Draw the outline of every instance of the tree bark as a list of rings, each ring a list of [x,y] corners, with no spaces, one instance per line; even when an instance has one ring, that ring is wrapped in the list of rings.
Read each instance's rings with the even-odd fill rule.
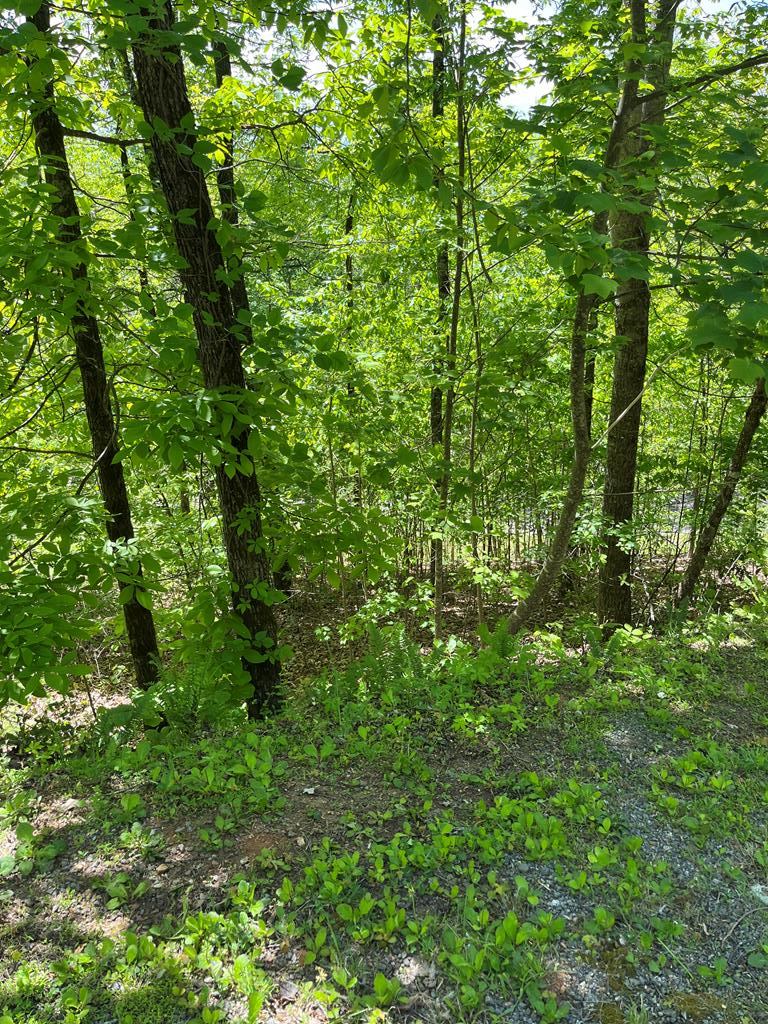
[[[593,348],[586,353],[585,380],[585,398],[587,425],[590,440],[592,435],[593,408],[594,402],[594,390],[596,371],[596,354]],[[594,334],[597,330],[598,324],[596,307],[593,307],[589,324],[589,332]]]
[[[441,242],[438,248],[436,260],[436,276],[438,305],[436,350],[439,354],[433,360],[433,373],[437,379],[430,391],[430,437],[433,450],[442,450],[444,422],[444,397],[442,385],[439,380],[444,368],[444,359],[441,351],[446,349],[445,331],[451,294],[450,264],[448,242]],[[444,115],[446,66],[445,55],[446,40],[443,14],[439,13],[433,18],[432,29],[435,38],[432,63],[432,117],[440,121]],[[432,538],[430,542],[430,576],[433,587],[438,588],[437,573],[438,561],[442,572],[442,559],[441,542],[439,538]],[[439,184],[443,177],[442,170],[436,169],[435,183]],[[439,480],[435,482],[435,491],[439,495],[440,485]]]
[[[460,17],[460,28],[457,61],[456,135],[457,141],[457,193],[455,203],[456,261],[452,289],[449,281],[449,292],[452,298],[445,364],[448,379],[445,397],[444,415],[442,425],[442,470],[439,482],[438,509],[439,514],[438,529],[443,530],[448,509],[451,473],[453,416],[455,400],[455,378],[458,338],[461,310],[461,285],[464,263],[464,194],[466,143],[466,131],[464,89],[464,65],[466,41],[466,12],[462,10]],[[435,544],[434,620],[435,638],[440,640],[443,630],[445,577],[443,561],[444,555],[444,539],[439,535]]]
[[[80,214],[71,178],[62,126],[56,110],[53,81],[44,84],[42,95],[33,101],[32,116],[36,149],[40,157],[45,180],[54,193],[53,214],[60,219],[59,237],[62,244],[79,251],[79,257],[69,271],[69,285],[76,298],[71,324],[100,491],[107,514],[106,533],[120,558],[120,548],[135,537],[122,463],[116,461],[119,445],[99,325],[91,311],[90,288],[87,265],[83,258]],[[133,576],[133,582],[119,582],[125,625],[137,684],[144,690],[158,679],[159,654],[155,627],[152,612],[137,601],[137,594],[147,594],[141,583],[141,563],[126,567],[126,575]],[[41,34],[50,35],[50,5],[45,1],[30,20]],[[129,587],[131,596],[124,599]]]
[[[467,290],[472,312],[472,326],[475,345],[475,370],[470,419],[469,448],[469,471],[471,530],[471,548],[475,571],[479,571],[479,540],[483,531],[482,518],[480,529],[477,529],[476,522],[478,518],[477,481],[477,456],[480,407],[480,394],[484,370],[484,360],[479,313],[473,286],[471,268],[468,262],[466,268]],[[485,618],[482,582],[477,581],[475,589],[478,625],[484,625]]]
[[[632,623],[632,553],[628,544],[617,535],[633,518],[636,471],[642,409],[641,395],[645,384],[650,307],[650,290],[647,280],[639,277],[620,280],[615,297],[615,329],[620,345],[614,360],[613,379],[602,511],[605,532],[605,559],[601,567],[598,594],[598,617],[604,624]],[[653,97],[645,101],[636,90],[629,116],[629,126],[619,147],[617,167],[627,163],[630,179],[645,172],[637,162],[649,148],[646,128],[663,124],[666,104],[665,89],[670,67],[678,1],[661,0],[655,27],[649,38],[646,26],[646,0],[630,0],[633,44],[658,48],[659,55],[644,74],[642,66],[633,69],[633,74],[644,77],[653,87]],[[639,189],[631,179],[624,190],[623,198],[645,205],[643,213],[621,209],[610,218],[612,248],[628,253],[636,260],[647,258],[649,247],[649,221],[656,194]]]
[[[160,8],[140,10],[149,26],[133,44],[135,74],[145,121],[154,127],[151,143],[155,165],[173,224],[175,242],[184,263],[179,271],[186,299],[192,308],[198,347],[198,359],[206,389],[231,395],[247,391],[240,346],[250,339],[250,329],[237,320],[243,299],[237,287],[226,284],[233,269],[228,267],[216,236],[214,213],[203,169],[193,161],[197,139],[180,47],[172,41],[174,27],[172,5],[168,2]],[[257,476],[237,470],[229,476],[222,461],[214,470],[222,515],[223,537],[233,588],[233,607],[253,650],[243,663],[255,691],[247,703],[250,716],[258,717],[280,705],[280,666],[276,658],[277,629],[270,603],[271,580],[261,521],[261,495]],[[239,455],[247,453],[250,426],[236,423],[232,437],[228,439]]]
[[[754,438],[768,405],[765,386],[765,381],[762,377],[756,383],[729,466],[706,523],[702,526],[689,562],[678,588],[675,603],[676,609],[685,609],[693,595],[722,522],[731,504]]]
[[[346,317],[345,334],[349,335],[352,328],[355,301],[354,296],[354,261],[351,243],[351,237],[355,224],[355,193],[353,189],[349,194],[344,227],[344,235],[348,242],[348,247],[344,263],[344,286],[346,294]],[[362,512],[363,505],[362,471],[359,464],[353,471],[353,500],[356,507]],[[353,381],[349,380],[347,384],[347,395],[350,402],[354,401],[357,393]],[[357,448],[357,454],[360,455],[360,442],[358,437]]]
[[[507,623],[510,633],[518,632],[540,608],[561,571],[566,557],[582,496],[591,454],[592,408],[592,390],[594,382],[594,358],[587,363],[587,341],[589,332],[596,328],[597,297],[580,292],[577,298],[571,334],[570,369],[570,397],[574,450],[567,491],[553,539],[531,593],[518,606]],[[634,58],[627,62],[620,99],[606,145],[603,166],[608,171],[615,171],[625,152],[626,138],[631,129],[637,106],[639,65]],[[606,213],[597,213],[592,221],[595,235],[604,235],[608,226]]]

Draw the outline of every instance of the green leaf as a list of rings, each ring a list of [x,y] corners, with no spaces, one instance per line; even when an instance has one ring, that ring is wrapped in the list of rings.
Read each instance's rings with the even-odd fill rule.
[[[761,378],[765,377],[765,370],[760,364],[753,360],[748,358],[732,358],[729,362],[729,369],[732,375],[738,380],[744,381],[746,383],[752,383]]]
[[[169,446],[168,453],[168,459],[172,468],[178,470],[184,462],[184,451],[181,446],[174,442]]]
[[[420,189],[425,190],[430,189],[434,182],[434,169],[430,160],[424,154],[420,154],[411,159],[411,168],[417,185]]]
[[[618,285],[616,281],[589,273],[585,273],[580,277],[584,295],[596,294],[601,298],[605,299],[616,292]]]
[[[339,589],[341,585],[341,578],[338,572],[333,567],[327,567],[326,573],[329,584],[333,589]]]
[[[17,839],[23,843],[30,843],[34,838],[34,831],[32,825],[26,821],[21,821],[17,826],[15,832]]]
[[[306,76],[306,72],[304,68],[297,65],[288,69],[278,77],[279,84],[287,89],[294,91],[298,89]]]
[[[242,204],[243,209],[249,214],[254,215],[260,211],[266,206],[267,200],[267,195],[259,190],[253,190],[243,197]]]

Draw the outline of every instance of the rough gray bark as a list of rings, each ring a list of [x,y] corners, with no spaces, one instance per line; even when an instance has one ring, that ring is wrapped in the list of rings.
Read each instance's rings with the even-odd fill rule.
[[[692,598],[723,519],[729,509],[756,433],[768,406],[764,378],[756,382],[750,402],[745,414],[744,421],[723,482],[706,521],[699,532],[693,552],[678,588],[675,603],[676,609],[684,609]]]
[[[101,495],[107,514],[106,530],[109,540],[118,548],[135,537],[123,467],[120,462],[115,462],[119,446],[99,325],[91,311],[90,288],[87,264],[80,258],[69,270],[69,286],[77,297],[71,324],[82,385],[85,408]],[[77,247],[81,240],[80,214],[68,164],[64,135],[55,105],[53,82],[47,81],[39,97],[32,98],[32,117],[36,149],[39,155],[46,183],[51,187],[54,197],[53,214],[60,219],[59,238],[63,246]],[[123,613],[137,684],[144,690],[158,679],[159,655],[153,614],[137,600],[136,593],[141,593],[141,565],[133,573],[136,583],[119,582],[121,594],[131,587],[131,596],[123,605]],[[43,34],[50,33],[50,5],[45,1],[29,21]]]
[[[140,10],[149,27],[133,43],[134,67],[141,105],[147,124],[163,124],[167,127],[153,133],[151,140],[153,157],[173,225],[175,243],[185,265],[179,271],[187,302],[191,305],[198,346],[198,358],[206,389],[239,395],[247,390],[240,346],[251,337],[248,328],[238,322],[239,303],[236,289],[226,284],[228,269],[215,232],[215,218],[204,171],[192,160],[197,139],[180,48],[172,40],[174,24],[172,5],[168,2],[157,8]],[[231,478],[220,463],[215,473],[222,518],[224,544],[233,585],[233,608],[244,627],[251,645],[265,660],[243,662],[255,691],[248,703],[249,715],[258,716],[280,705],[280,665],[274,658],[277,638],[276,622],[268,598],[272,582],[261,524],[261,495],[257,476],[235,472]],[[240,423],[229,440],[239,454],[247,452],[250,428]]]

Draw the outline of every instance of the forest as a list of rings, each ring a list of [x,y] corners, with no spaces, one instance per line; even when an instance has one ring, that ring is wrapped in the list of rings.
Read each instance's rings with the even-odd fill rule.
[[[1,0],[0,54],[0,1024],[555,1024],[768,1024],[768,425],[768,3],[755,0],[518,0]]]

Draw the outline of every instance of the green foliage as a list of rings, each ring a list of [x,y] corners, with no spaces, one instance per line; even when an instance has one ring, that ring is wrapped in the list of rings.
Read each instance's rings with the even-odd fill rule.
[[[434,594],[426,579],[432,541],[444,545],[447,590],[494,622],[532,588],[566,491],[572,441],[567,347],[575,293],[597,298],[587,348],[595,358],[593,456],[568,565],[567,617],[585,608],[608,534],[634,555],[634,588],[648,596],[640,617],[657,620],[710,509],[740,428],[748,389],[765,375],[766,104],[760,88],[766,13],[754,5],[686,15],[673,42],[674,118],[644,126],[649,148],[614,168],[603,157],[627,61],[648,88],[655,64],[613,10],[588,16],[570,4],[527,19],[497,11],[467,20],[459,86],[460,9],[444,9],[447,61],[439,117],[433,111],[433,3],[404,12],[322,13],[285,7],[234,25],[212,10],[178,13],[171,33],[189,67],[190,114],[184,119],[192,165],[205,173],[212,195],[216,169],[236,165],[232,197],[212,199],[211,239],[222,252],[222,285],[245,284],[231,330],[247,387],[227,381],[204,387],[198,365],[199,298],[181,289],[173,222],[157,195],[156,169],[137,140],[165,139],[177,129],[158,117],[149,125],[123,73],[123,58],[147,26],[87,9],[63,12],[46,42],[28,2],[3,22],[0,64],[3,209],[0,366],[9,385],[0,402],[0,513],[5,527],[0,548],[1,700],[68,691],[100,629],[120,643],[120,602],[152,608],[162,645],[195,664],[208,651],[236,704],[263,659],[286,660],[289,645],[244,632],[222,536],[216,482],[258,479],[263,507],[240,507],[234,532],[255,531],[253,542],[280,578],[252,580],[253,595],[269,607],[281,602],[280,574],[290,570],[297,590],[315,594],[328,585],[344,607],[348,643],[402,614],[414,628],[432,626]],[[642,397],[643,434],[633,519],[605,530],[600,502],[615,333],[610,314],[616,290],[631,281],[648,281],[654,297],[648,349],[655,372]],[[103,544],[105,520],[72,343],[73,317],[92,314],[98,325],[137,541]],[[708,585],[736,561],[758,565],[764,560],[763,441],[760,433],[710,557]],[[18,143],[18,124],[31,124],[49,79],[76,190],[77,224],[61,225],[31,136]],[[165,678],[160,688],[172,717],[188,703],[207,720],[218,712],[201,682]],[[647,253],[619,247],[599,219],[641,216],[654,240]],[[438,294],[435,253],[446,244],[452,276],[461,249],[465,275],[454,304]],[[449,444],[431,442],[430,400],[453,395]],[[484,637],[489,653],[470,670],[492,684],[504,673],[505,649]],[[233,73],[218,81],[210,55],[223,42]],[[259,161],[230,159],[230,135],[237,153],[257,132]],[[181,227],[195,227],[199,210],[181,210]],[[456,235],[456,201],[461,198],[465,235]],[[82,239],[63,245],[62,229],[77,227]],[[455,356],[443,350],[454,318]],[[334,71],[325,85],[310,60]],[[455,131],[460,109],[468,132]],[[132,144],[115,148],[115,132]]]
[[[766,637],[766,439],[761,428],[739,473],[732,468],[748,406],[767,375],[768,104],[763,85],[768,13],[760,3],[686,9],[666,50],[639,37],[625,5],[543,4],[534,14],[420,0],[414,6],[311,10],[303,5],[233,11],[169,4],[163,26],[143,8],[58,5],[47,28],[48,4],[18,0],[0,16],[0,701],[2,714],[1,904],[57,868],[69,834],[99,836],[105,869],[88,883],[105,911],[142,913],[171,819],[189,819],[189,843],[221,864],[247,868],[221,900],[190,902],[149,934],[129,931],[114,942],[73,941],[54,963],[12,961],[0,981],[0,1009],[29,1024],[224,1022],[234,1000],[250,1024],[271,1012],[272,981],[261,960],[290,954],[313,1016],[383,1019],[412,1009],[410,988],[388,965],[404,950],[440,975],[445,1013],[461,1022],[508,1016],[521,999],[542,1022],[566,1019],[569,1007],[545,986],[561,943],[594,958],[619,947],[652,976],[675,965],[698,984],[735,988],[741,970],[763,971],[768,950],[753,937],[741,961],[683,949],[695,931],[666,911],[678,877],[632,816],[695,848],[737,835],[745,857],[727,870],[740,885],[767,866],[762,832],[768,791],[762,670],[734,681],[727,661]],[[625,555],[635,611],[610,634],[591,613],[608,542]],[[690,620],[671,611],[681,574],[724,503]],[[77,782],[74,822],[49,827],[30,791],[47,777]],[[269,832],[300,805],[285,847],[247,859],[238,846],[259,815]],[[141,665],[131,613],[159,635],[160,657],[130,690],[129,654]],[[615,438],[632,473],[629,513],[609,522]],[[589,388],[590,456],[582,494],[571,493],[582,415],[581,380]],[[274,685],[274,666],[282,665],[288,707],[266,725],[245,719]],[[542,579],[550,586],[525,635],[512,633],[511,617]],[[142,60],[189,97],[141,88]],[[633,354],[616,313],[641,297]],[[644,765],[637,807],[622,802],[622,767],[635,777]],[[749,723],[727,732],[718,719],[735,703]],[[174,213],[175,187],[199,171],[194,192]],[[109,472],[119,471],[119,510],[108,514]],[[653,368],[632,382],[620,379],[624,361]],[[568,555],[559,575],[547,560],[561,542]],[[552,891],[578,914],[547,910]],[[350,784],[332,808],[322,788]],[[631,412],[641,414],[638,449],[630,441]],[[624,119],[635,83],[643,103]],[[632,391],[617,419],[612,395]]]

